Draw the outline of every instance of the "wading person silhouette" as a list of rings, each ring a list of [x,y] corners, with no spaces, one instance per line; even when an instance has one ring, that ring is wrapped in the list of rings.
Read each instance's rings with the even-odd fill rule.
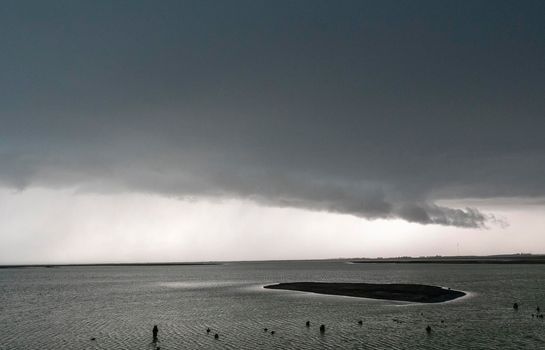
[[[153,329],[152,333],[153,331],[153,342],[157,342],[158,338],[157,335],[158,337],[158,329],[157,325],[154,325]]]

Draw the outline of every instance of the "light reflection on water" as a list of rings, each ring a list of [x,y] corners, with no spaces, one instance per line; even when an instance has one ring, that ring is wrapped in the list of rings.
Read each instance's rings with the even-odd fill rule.
[[[199,290],[215,288],[219,288],[232,287],[241,284],[239,283],[235,283],[228,281],[178,281],[174,282],[163,282],[155,283],[152,285],[171,288],[182,289],[190,289]]]
[[[545,310],[545,267],[537,265],[502,265],[348,264],[341,262],[301,262],[230,263],[225,265],[189,266],[84,267],[0,269],[0,349],[151,349],[151,330],[154,324],[158,324],[161,349],[401,349],[545,349],[545,320],[530,317],[538,304]],[[471,293],[466,297],[442,304],[415,304],[287,291],[262,289],[267,284],[295,281],[363,282],[374,283],[419,283],[449,287]],[[318,326],[323,323],[328,327],[324,335],[319,332]],[[521,305],[517,313],[511,308],[515,300]],[[429,323],[434,330],[428,336],[424,329]],[[208,326],[212,329],[211,335],[204,332]],[[262,329],[275,330],[274,336]],[[311,322],[311,328],[304,327],[307,320]],[[217,331],[219,340],[212,338]]]

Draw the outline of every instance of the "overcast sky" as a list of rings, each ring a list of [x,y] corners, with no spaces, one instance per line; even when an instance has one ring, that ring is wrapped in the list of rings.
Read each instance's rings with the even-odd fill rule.
[[[257,259],[513,252],[545,252],[545,201],[545,5],[544,1],[152,1],[3,1],[0,10],[0,263]]]

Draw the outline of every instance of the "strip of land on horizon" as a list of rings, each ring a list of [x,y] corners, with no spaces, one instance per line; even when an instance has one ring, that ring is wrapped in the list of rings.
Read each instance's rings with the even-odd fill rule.
[[[545,264],[545,255],[521,254],[508,254],[504,255],[476,256],[442,256],[420,257],[403,257],[381,258],[369,258],[351,259],[351,263],[412,263],[435,264]]]

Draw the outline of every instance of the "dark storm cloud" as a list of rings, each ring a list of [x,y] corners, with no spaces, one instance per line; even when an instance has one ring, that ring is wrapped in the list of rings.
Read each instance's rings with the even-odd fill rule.
[[[240,1],[106,2],[98,1],[3,2],[0,14],[1,71],[0,90],[0,180],[6,187],[25,188],[29,186],[74,187],[94,191],[146,191],[175,196],[241,197],[272,205],[289,206],[344,213],[371,218],[400,218],[415,222],[480,228],[493,218],[472,208],[454,209],[435,204],[437,200],[467,197],[537,197],[545,195],[545,29],[545,4],[541,1],[481,1],[461,2],[362,1],[324,2]]]

